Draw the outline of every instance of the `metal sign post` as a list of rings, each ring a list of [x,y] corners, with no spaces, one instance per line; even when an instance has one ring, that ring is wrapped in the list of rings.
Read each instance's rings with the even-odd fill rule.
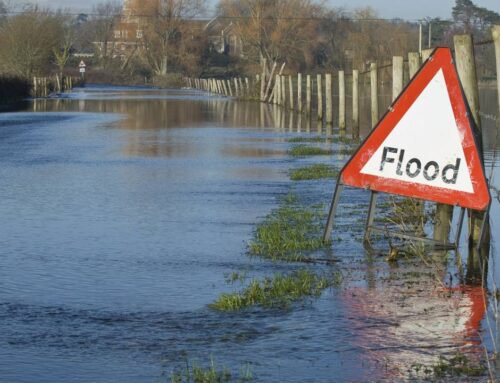
[[[85,62],[82,60],[79,65],[79,69],[82,80],[83,81],[85,80],[86,66]]]

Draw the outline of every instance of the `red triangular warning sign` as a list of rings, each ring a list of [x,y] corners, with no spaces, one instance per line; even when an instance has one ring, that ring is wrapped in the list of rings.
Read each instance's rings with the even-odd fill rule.
[[[343,184],[351,186],[438,202],[478,210],[486,210],[491,200],[479,153],[474,137],[473,124],[468,114],[468,108],[453,61],[450,48],[437,48],[414,78],[342,170],[341,179]]]

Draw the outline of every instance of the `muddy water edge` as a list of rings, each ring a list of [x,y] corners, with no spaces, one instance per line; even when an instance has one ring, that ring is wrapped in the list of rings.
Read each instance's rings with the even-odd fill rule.
[[[19,111],[0,114],[0,280],[0,381],[103,382],[134,382],[169,381],[172,371],[184,368],[186,361],[208,365],[211,359],[238,377],[242,368],[249,368],[255,382],[397,381],[439,378],[440,373],[455,381],[486,380],[488,371],[474,369],[484,365],[484,346],[493,351],[485,302],[490,310],[492,298],[479,287],[460,288],[467,275],[467,256],[465,246],[459,254],[402,253],[390,263],[386,240],[379,240],[376,253],[366,254],[361,241],[369,194],[361,190],[348,190],[341,202],[332,247],[307,253],[311,258],[332,260],[326,263],[277,262],[247,255],[257,226],[291,194],[304,206],[329,205],[335,180],[331,179],[290,181],[289,170],[322,163],[340,169],[357,143],[350,140],[350,133],[323,126],[312,119],[256,103],[236,101],[187,90],[89,87],[56,99],[32,101]],[[240,312],[219,312],[208,307],[222,294],[242,290],[252,278],[260,280],[276,273],[288,274],[304,267],[321,275],[342,273],[342,283],[325,289],[319,297],[308,298],[284,307],[252,307]],[[500,208],[495,190],[500,190],[498,162],[493,166],[499,147],[495,91],[486,89],[482,93],[484,132],[486,167],[493,177],[492,233],[498,233]],[[326,149],[331,153],[317,156],[291,156],[290,151],[299,144]],[[491,252],[489,288],[500,279],[500,270],[495,259],[500,251],[494,245]],[[384,220],[394,201],[388,198],[380,202],[379,216]],[[293,140],[322,136],[318,142]],[[361,118],[362,126],[368,126],[368,113]],[[244,277],[228,283],[235,272]],[[453,370],[453,363],[470,369]]]

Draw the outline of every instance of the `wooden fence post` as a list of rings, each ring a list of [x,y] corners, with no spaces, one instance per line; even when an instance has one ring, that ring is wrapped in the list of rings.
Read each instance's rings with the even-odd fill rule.
[[[237,97],[241,96],[239,88],[239,86],[237,78],[235,78],[233,79],[235,86],[235,96]]]
[[[372,128],[374,128],[378,122],[379,118],[378,105],[378,68],[377,63],[371,63],[370,69],[371,89],[371,116]]]
[[[291,75],[288,76],[289,84],[289,106],[292,111],[294,108],[294,94],[293,83],[293,79]]]
[[[420,67],[420,56],[418,52],[411,52],[408,54],[409,66],[409,76],[410,80],[413,78],[418,71]]]
[[[284,75],[280,75],[281,83],[281,93],[282,105],[285,109],[286,105],[286,78]]]
[[[499,109],[499,113],[498,118],[500,118],[500,25],[495,25],[492,29],[492,34],[494,42],[495,47],[496,59],[496,64],[497,84],[498,99]]]
[[[230,97],[233,97],[233,93],[231,84],[230,80],[225,81],[227,82],[227,84],[229,92]]]
[[[298,73],[297,79],[298,77],[297,94],[297,108],[299,113],[302,113],[303,108],[302,101],[302,74],[300,73]]]
[[[222,86],[224,91],[224,94],[226,97],[230,95],[229,94],[226,83],[223,79],[221,82],[222,82]]]
[[[429,58],[431,54],[434,50],[435,49],[424,49],[426,50],[422,50],[422,62],[424,62]]]
[[[275,72],[277,64],[278,63],[274,62],[270,73],[268,82],[266,88],[265,86],[264,98],[264,102],[268,101],[269,103],[270,101],[272,96],[268,93],[270,92],[273,81],[275,81]],[[276,90],[276,82],[274,82],[275,87],[274,88],[275,92]]]
[[[325,77],[325,95],[326,117],[326,124],[328,125],[332,125],[333,123],[333,111],[332,90],[332,75],[330,74],[326,74]]]
[[[346,128],[346,103],[345,80],[345,72],[343,71],[339,71],[339,129],[341,130],[345,130]]]
[[[280,75],[278,74],[277,73],[276,78],[274,81],[273,100],[273,104],[276,105],[279,103],[279,96],[280,90],[279,92],[280,83],[279,79]]]
[[[352,97],[353,101],[352,106],[352,111],[353,133],[353,138],[359,138],[359,71],[354,69],[352,75],[353,79],[352,86]]]
[[[401,93],[403,89],[404,85],[404,61],[403,57],[399,56],[395,56],[393,59],[393,87],[392,100],[394,101]]]
[[[311,114],[311,75],[307,75],[306,80],[306,114],[309,115]]]
[[[261,102],[264,102],[266,99],[265,90],[266,70],[267,66],[267,62],[266,58],[263,58],[262,61],[262,72],[260,80],[261,81],[260,86],[260,98]]]
[[[322,84],[322,75],[318,73],[317,78],[317,108],[318,120],[322,120],[323,118],[323,103]]]
[[[479,131],[482,132],[481,125],[479,97],[479,93],[473,43],[472,35],[454,35],[455,58],[458,74],[474,120]],[[469,244],[475,247],[478,243],[481,226],[484,213],[475,211],[470,214],[470,230],[471,234],[469,238]],[[445,219],[449,218],[450,224],[451,222],[453,207],[447,211],[447,215],[442,217]],[[489,249],[489,229],[486,241]],[[482,156],[482,148],[480,148],[480,153]],[[484,164],[484,158],[480,159]]]

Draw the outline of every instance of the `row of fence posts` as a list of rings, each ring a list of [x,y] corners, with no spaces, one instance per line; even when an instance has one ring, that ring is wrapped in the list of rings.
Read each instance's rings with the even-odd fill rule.
[[[274,74],[278,65],[275,61],[269,75],[264,73],[256,76],[251,85],[249,78],[214,79],[185,78],[187,87],[203,90],[215,94],[246,99],[258,100],[311,116],[313,109],[313,91],[316,90],[316,104],[317,119],[324,122],[328,125],[334,125],[334,107],[333,103],[334,77],[333,73],[317,74],[315,79],[309,74],[283,75],[284,63],[278,73]],[[350,76],[352,80],[351,128],[354,136],[359,138],[360,118],[360,75],[370,75],[371,122],[373,128],[379,120],[379,105],[378,101],[379,89],[378,72],[381,68],[376,63],[372,63],[369,70],[364,73],[354,69],[350,75],[341,70],[337,72],[338,88],[338,126],[340,130],[346,130],[347,124],[346,77]],[[393,71],[393,93],[394,99],[404,89],[404,70],[405,60],[401,55],[393,58]],[[421,57],[419,53],[413,52],[408,56],[409,68],[409,79],[419,70]],[[427,50],[421,55],[424,62],[433,50]],[[305,84],[305,99],[303,89]]]
[[[295,75],[283,75],[284,63],[276,74],[277,63],[275,61],[269,74],[264,69],[262,74],[256,76],[251,87],[247,77],[244,83],[240,78],[227,80],[215,79],[186,79],[187,86],[231,97],[249,98],[272,104],[311,116],[312,110],[312,90],[315,85],[317,92],[317,118],[329,125],[333,125],[333,73],[317,74],[314,80],[311,74],[305,75],[305,106],[303,98],[303,75],[299,73]],[[392,67],[392,100],[396,99],[404,89],[405,75],[405,62],[408,62],[408,79],[414,78],[422,63],[428,59],[433,50],[428,48],[420,53],[414,52],[409,53],[407,59],[401,56],[393,57],[392,63],[381,66],[372,62],[368,71],[362,72],[354,70],[349,75],[342,71],[338,71],[338,126],[341,131],[346,129],[346,76],[352,76],[352,117],[350,123],[354,137],[359,137],[360,114],[360,75],[369,75],[370,95],[371,128],[375,127],[379,120],[379,70]],[[455,35],[454,40],[455,62],[462,86],[477,127],[481,132],[481,122],[479,100],[479,90],[474,52],[474,43],[471,35]],[[435,239],[446,241],[450,231],[454,207],[438,204],[436,212],[436,228],[434,232]],[[489,43],[494,45],[496,57],[497,85],[500,115],[500,40],[500,26],[493,26],[492,31],[492,39]],[[483,212],[471,212],[471,234],[469,241],[470,245],[477,243]],[[484,247],[489,249],[489,234]],[[268,68],[264,63],[263,68]]]
[[[247,98],[251,98],[252,95],[249,77],[244,78],[240,77],[225,79],[219,79],[211,78],[207,79],[195,78],[185,78],[185,81],[188,87],[205,91],[212,93],[230,97]]]
[[[55,92],[59,93],[72,90],[75,84],[78,83],[79,79],[74,77],[66,76],[62,76],[56,75],[52,77],[34,77],[32,87],[32,97],[48,97],[51,93]]]
[[[346,129],[348,125],[346,115],[347,102],[346,97],[346,78],[351,77],[351,119],[350,124],[354,137],[359,137],[360,119],[360,79],[364,74],[370,77],[362,80],[369,82],[370,90],[370,105],[371,127],[375,127],[380,118],[379,107],[379,74],[380,70],[392,67],[392,97],[394,101],[403,90],[405,79],[405,62],[408,66],[408,79],[412,78],[418,71],[422,63],[428,59],[433,50],[427,49],[420,52],[410,52],[406,59],[402,56],[393,57],[392,62],[381,66],[374,62],[370,64],[369,70],[362,72],[355,70],[348,74],[342,70],[338,71],[336,76],[338,95],[338,121],[334,121],[334,107],[333,103],[334,73],[318,74],[314,77],[309,74],[283,75],[284,63],[277,72],[278,64],[274,62],[270,71],[264,69],[262,73],[255,76],[251,82],[248,78],[215,79],[185,78],[188,87],[198,89],[225,96],[246,99],[258,100],[311,116],[313,103],[313,90],[317,90],[315,103],[318,120],[322,121],[331,126],[336,122],[340,130]],[[492,31],[497,54],[497,67],[500,72],[500,26],[495,26]],[[473,108],[476,101],[472,100],[469,102]],[[266,62],[262,68],[267,68]],[[498,90],[500,96],[500,84]]]

